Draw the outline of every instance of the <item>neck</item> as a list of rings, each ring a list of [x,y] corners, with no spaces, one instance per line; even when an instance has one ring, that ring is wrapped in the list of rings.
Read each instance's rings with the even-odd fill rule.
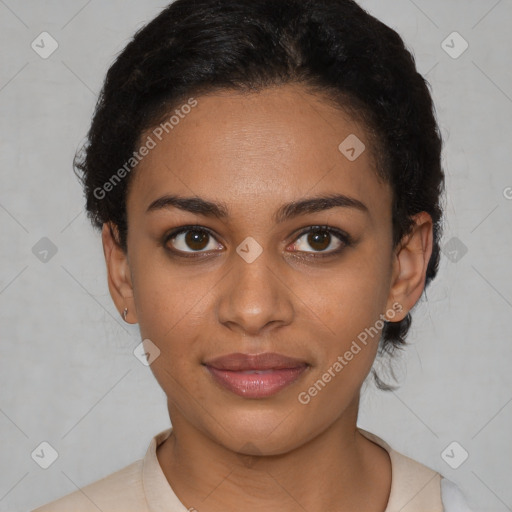
[[[385,512],[391,484],[391,464],[387,452],[358,432],[356,424],[358,402],[326,429],[295,449],[283,454],[266,456],[251,456],[234,452],[217,443],[186,421],[184,417],[170,407],[173,429],[172,434],[157,450],[157,457],[166,478],[181,502],[191,509],[200,512],[223,512],[240,509],[255,512],[274,510],[282,512],[295,512],[300,509],[315,512],[329,510],[339,512],[353,512],[363,510],[370,512]]]

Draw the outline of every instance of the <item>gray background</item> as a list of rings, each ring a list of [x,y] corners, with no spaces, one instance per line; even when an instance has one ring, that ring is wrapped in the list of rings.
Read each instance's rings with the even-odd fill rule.
[[[131,352],[140,341],[137,327],[123,323],[108,294],[100,236],[91,228],[83,212],[82,192],[70,166],[73,155],[86,133],[105,72],[134,31],[165,7],[165,1],[70,1],[0,0],[0,220],[1,224],[0,285],[1,344],[0,371],[0,510],[27,510],[77,489],[142,457],[152,436],[169,426],[164,396],[151,374]],[[438,470],[461,486],[474,510],[497,512],[512,510],[512,428],[511,316],[512,310],[512,177],[510,165],[512,98],[512,0],[364,0],[361,5],[398,31],[416,56],[418,68],[430,81],[445,142],[444,160],[448,188],[443,257],[438,277],[415,309],[408,349],[397,363],[402,385],[397,392],[385,394],[369,386],[363,397],[359,425],[386,439],[394,448]],[[51,34],[60,46],[48,59],[42,59],[30,46],[43,30]],[[48,442],[58,451],[58,459],[45,471],[30,456],[43,440]],[[456,470],[450,467],[440,454],[455,440],[470,455]],[[463,54],[453,59],[441,44],[455,30],[470,44]],[[452,53],[461,50],[461,41],[450,36],[445,44]],[[47,237],[57,248],[56,255],[40,253]],[[463,453],[458,444],[449,459],[453,466]]]

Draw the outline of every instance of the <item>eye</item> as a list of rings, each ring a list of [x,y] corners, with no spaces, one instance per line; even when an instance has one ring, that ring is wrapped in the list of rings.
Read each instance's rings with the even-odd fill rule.
[[[349,235],[339,230],[326,226],[311,226],[300,234],[298,239],[293,244],[294,250],[301,252],[314,254],[319,253],[325,253],[326,256],[338,253],[342,251],[345,246],[350,246],[352,242]],[[308,246],[312,248],[312,251],[306,249]]]
[[[222,247],[207,229],[191,226],[184,226],[172,232],[165,237],[164,244],[167,248],[170,242],[173,247],[171,250],[175,252],[190,253],[207,252],[216,250]]]
[[[346,247],[352,245],[352,238],[347,233],[329,226],[310,226],[299,234],[292,247],[293,251],[309,254],[310,257],[325,257],[339,253]],[[194,257],[195,254],[204,254],[222,249],[222,246],[208,229],[197,226],[183,226],[173,231],[165,236],[163,242],[163,246],[169,251],[184,257]],[[307,250],[308,246],[314,250]]]

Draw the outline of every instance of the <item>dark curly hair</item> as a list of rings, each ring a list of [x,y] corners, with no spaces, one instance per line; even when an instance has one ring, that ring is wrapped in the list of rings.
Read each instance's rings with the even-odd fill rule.
[[[440,202],[444,186],[444,175],[441,163],[442,142],[428,83],[417,71],[414,58],[398,34],[350,0],[176,0],[136,34],[109,69],[98,101],[86,143],[75,156],[74,168],[84,187],[88,216],[96,228],[107,222],[115,227],[117,242],[126,252],[127,226],[126,199],[132,173],[128,175],[126,163],[135,169],[133,155],[145,130],[156,126],[187,98],[222,89],[249,92],[290,83],[300,84],[312,92],[319,93],[364,124],[371,139],[377,177],[391,186],[393,191],[392,220],[394,248],[411,231],[414,214],[425,210],[433,219],[433,251],[427,268],[425,288],[436,275],[439,265],[442,210]],[[379,356],[390,355],[404,344],[412,320],[409,312],[401,322],[385,322],[379,344]],[[395,389],[378,378],[376,371],[372,370],[377,386],[382,389]]]

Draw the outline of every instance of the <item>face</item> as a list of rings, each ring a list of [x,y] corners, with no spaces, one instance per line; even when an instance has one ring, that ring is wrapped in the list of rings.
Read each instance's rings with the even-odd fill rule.
[[[236,451],[249,441],[266,454],[282,453],[303,444],[356,409],[360,390],[375,357],[384,315],[395,321],[401,320],[420,296],[431,244],[428,221],[422,223],[426,229],[410,240],[417,250],[397,252],[392,248],[391,189],[376,178],[372,149],[363,127],[320,97],[311,95],[298,86],[289,85],[246,95],[229,91],[195,98],[198,104],[161,138],[140,164],[132,177],[127,202],[128,228],[127,255],[113,244],[104,228],[104,246],[109,268],[109,287],[119,309],[129,308],[129,322],[139,322],[142,338],[151,340],[147,351],[159,354],[150,367],[167,396],[173,425],[188,425],[222,445]],[[351,151],[338,147],[347,137],[355,135],[367,147],[355,160]],[[280,355],[253,360],[243,356],[267,353]],[[217,358],[235,353],[244,355],[219,362]]]

